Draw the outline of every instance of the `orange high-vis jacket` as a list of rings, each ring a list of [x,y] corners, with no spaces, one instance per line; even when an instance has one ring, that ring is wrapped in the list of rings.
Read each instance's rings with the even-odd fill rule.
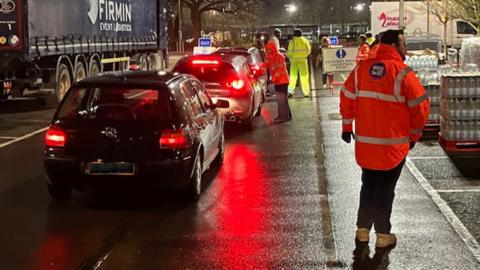
[[[367,59],[369,55],[369,51],[370,49],[369,45],[366,43],[364,43],[360,45],[358,49],[356,60],[357,65],[361,63]]]
[[[345,83],[340,94],[340,110],[343,122],[343,132],[353,132],[353,123],[355,123],[355,156],[360,167],[375,170],[389,170],[397,166],[408,155],[410,142],[416,142],[420,137],[429,115],[430,105],[427,94],[412,69],[404,64],[400,55],[393,46],[380,44],[376,58],[368,59],[354,69]]]
[[[276,44],[271,39],[266,45],[267,63],[270,73],[272,83],[276,85],[285,84],[289,84],[289,78],[286,66],[285,58],[278,50]]]

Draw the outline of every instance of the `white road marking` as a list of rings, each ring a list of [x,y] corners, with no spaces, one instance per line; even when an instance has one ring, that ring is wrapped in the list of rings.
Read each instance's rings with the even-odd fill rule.
[[[104,256],[95,264],[93,269],[96,270],[100,268],[104,262],[108,259],[110,252],[109,252]]]
[[[19,137],[4,136],[0,136],[0,140],[12,140],[17,138]]]
[[[24,140],[36,135],[45,131],[50,127],[46,127],[32,132],[20,137],[18,137],[10,141],[6,142],[2,144],[0,144],[0,149],[10,145]]]
[[[447,156],[439,156],[435,157],[409,157],[410,160],[418,160],[435,159],[433,160],[438,159],[449,159],[449,157]]]
[[[454,229],[470,250],[479,263],[480,261],[480,245],[458,218],[453,211],[447,204],[440,196],[437,191],[433,188],[423,175],[416,167],[412,161],[407,157],[406,165],[410,171],[417,180],[422,187],[427,192],[443,214],[447,220]]]
[[[464,190],[437,190],[438,193],[461,193],[476,192],[480,192],[480,189],[466,189]]]

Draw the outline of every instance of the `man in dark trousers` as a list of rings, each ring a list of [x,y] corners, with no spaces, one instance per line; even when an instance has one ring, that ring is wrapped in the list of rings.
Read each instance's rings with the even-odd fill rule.
[[[402,31],[394,30],[388,30],[383,34],[377,55],[373,58],[369,58],[355,68],[345,83],[340,95],[340,104],[343,123],[342,128],[342,139],[349,144],[351,139],[355,138],[355,154],[357,163],[362,169],[362,187],[360,193],[360,202],[357,220],[356,240],[360,242],[368,242],[370,230],[374,226],[376,234],[376,247],[382,248],[395,245],[397,240],[395,235],[391,233],[391,226],[390,219],[394,197],[394,191],[408,152],[420,138],[429,114],[429,100],[422,85],[411,68],[404,64],[406,52],[405,38]],[[353,125],[355,121],[355,136],[353,132]]]

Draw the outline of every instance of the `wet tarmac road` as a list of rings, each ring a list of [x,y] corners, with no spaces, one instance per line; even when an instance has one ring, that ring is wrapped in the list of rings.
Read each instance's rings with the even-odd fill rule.
[[[410,156],[412,166],[404,168],[398,187],[393,216],[393,229],[399,237],[399,244],[392,250],[375,250],[373,246],[355,246],[353,239],[358,198],[360,172],[353,159],[353,146],[342,143],[339,137],[338,96],[330,96],[327,91],[319,91],[320,98],[311,100],[302,98],[290,100],[295,120],[282,124],[273,124],[276,103],[270,98],[257,119],[254,132],[245,132],[228,126],[225,162],[220,169],[207,171],[203,195],[198,203],[186,203],[175,193],[144,188],[106,192],[75,192],[71,202],[51,201],[46,191],[42,157],[43,133],[31,134],[47,125],[53,112],[49,110],[14,113],[0,113],[0,220],[0,269],[326,269],[479,269],[480,265],[472,250],[459,235],[456,223],[438,207],[436,193],[476,242],[480,241],[479,207],[480,185],[476,159],[452,161],[435,142],[420,142]],[[422,176],[435,192],[425,189]],[[16,139],[26,137],[13,144]]]
[[[17,143],[0,149],[0,161],[2,165],[1,179],[6,179],[10,184],[2,183],[0,201],[0,215],[3,221],[0,239],[3,243],[11,243],[0,253],[3,269],[220,269],[276,268],[321,269],[326,263],[325,240],[322,221],[321,200],[316,154],[316,135],[312,101],[308,99],[291,100],[295,121],[274,125],[275,109],[274,99],[265,103],[261,116],[256,119],[256,126],[254,132],[245,132],[227,125],[227,145],[224,165],[217,171],[208,171],[201,200],[197,203],[187,203],[170,192],[139,190],[118,190],[110,192],[75,192],[72,202],[58,202],[50,200],[45,187],[45,174],[42,164],[42,135],[36,135]],[[19,115],[9,115],[5,117],[14,118]]]

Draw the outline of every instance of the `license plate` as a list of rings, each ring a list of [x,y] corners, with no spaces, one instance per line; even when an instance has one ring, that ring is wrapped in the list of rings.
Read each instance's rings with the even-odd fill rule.
[[[92,162],[87,164],[85,173],[89,175],[117,175],[130,176],[135,175],[135,164],[127,162]]]

